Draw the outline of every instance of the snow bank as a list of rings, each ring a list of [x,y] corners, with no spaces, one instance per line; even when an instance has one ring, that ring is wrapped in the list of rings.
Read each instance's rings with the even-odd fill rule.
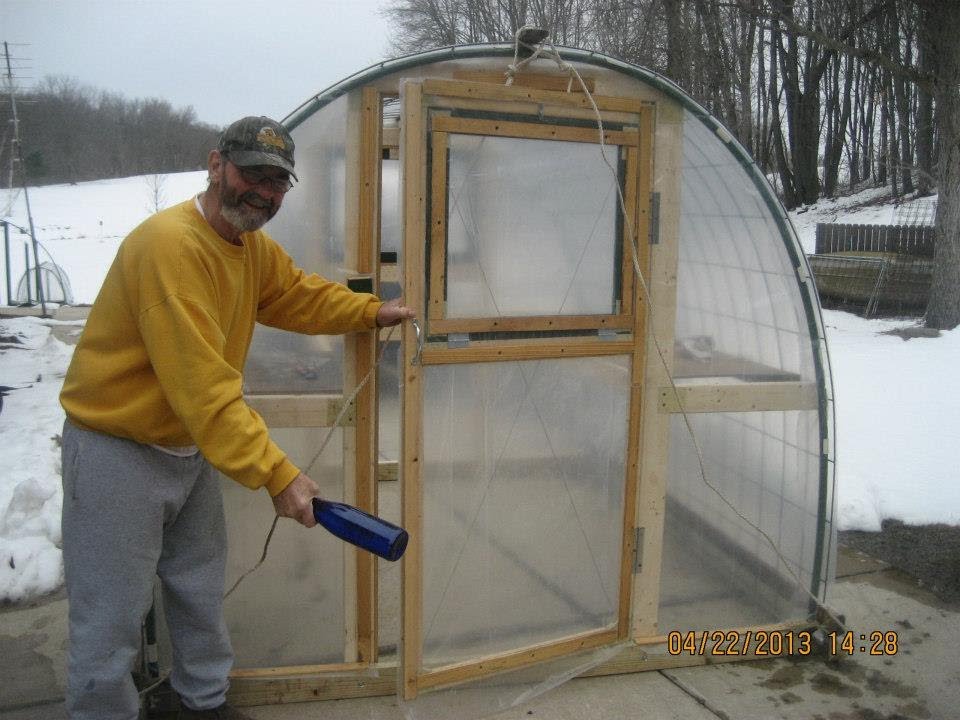
[[[34,318],[0,320],[0,378],[3,385],[14,388],[4,397],[0,420],[0,438],[4,449],[2,478],[0,482],[0,601],[25,600],[56,589],[62,582],[60,519],[62,496],[60,480],[59,436],[64,417],[58,398],[64,374],[72,353],[72,347],[52,337],[50,323]]]

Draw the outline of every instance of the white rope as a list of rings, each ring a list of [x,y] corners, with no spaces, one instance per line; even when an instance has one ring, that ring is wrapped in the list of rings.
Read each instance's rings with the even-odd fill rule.
[[[618,173],[605,154],[606,146],[602,115],[586,83],[575,67],[562,58],[553,43],[546,37],[535,49],[520,40],[520,34],[532,26],[525,26],[516,31],[514,48],[514,62],[508,66],[506,85],[511,85],[516,74],[535,59],[541,56],[555,62],[559,68],[569,74],[568,93],[574,80],[579,84],[595,115],[597,122],[601,157],[613,176],[622,213],[628,228],[632,263],[635,275],[638,280],[648,307],[653,308],[651,293],[640,267],[636,231],[627,209]],[[708,478],[703,452],[683,403],[664,351],[655,332],[651,329],[649,333],[667,377],[676,402],[694,447],[697,458],[700,476],[704,484],[745,523],[759,533],[772,549],[798,587],[842,629],[846,629],[844,623],[828,608],[823,605],[792,568],[790,560],[784,556],[776,542],[761,528],[740,511]],[[519,49],[521,45],[533,51],[529,57],[518,62]]]

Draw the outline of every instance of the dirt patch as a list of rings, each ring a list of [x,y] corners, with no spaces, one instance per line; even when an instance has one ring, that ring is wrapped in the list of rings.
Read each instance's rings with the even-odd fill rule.
[[[915,338],[923,337],[924,338],[935,338],[940,336],[940,331],[934,328],[928,328],[921,325],[915,325],[884,331],[880,333],[899,337],[906,341]]]
[[[897,520],[889,519],[883,521],[880,532],[846,531],[838,533],[841,544],[881,560],[915,579],[919,585],[947,603],[960,605],[960,527],[942,524],[920,525],[907,525]]]

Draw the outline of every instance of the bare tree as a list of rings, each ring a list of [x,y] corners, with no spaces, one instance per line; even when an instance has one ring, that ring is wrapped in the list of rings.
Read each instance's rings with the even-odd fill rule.
[[[394,47],[406,51],[462,43],[511,41],[518,27],[529,23],[549,29],[556,43],[594,49],[666,74],[727,125],[766,171],[776,171],[787,207],[815,202],[821,194],[834,194],[846,169],[851,187],[863,182],[889,183],[894,193],[938,190],[936,270],[926,323],[932,327],[951,328],[960,324],[960,4],[946,0],[393,0],[387,11],[395,26]]]
[[[167,101],[158,99],[134,100],[81,85],[73,78],[55,76],[44,79],[22,97],[29,102],[23,104],[20,121],[25,170],[30,183],[39,184],[190,170],[204,168],[208,149],[215,144],[219,130],[213,126],[198,122],[192,109],[174,109]],[[8,167],[10,150],[4,145],[0,150],[0,167]],[[0,122],[5,128],[9,108],[0,105]],[[7,178],[0,175],[0,184],[5,184]]]

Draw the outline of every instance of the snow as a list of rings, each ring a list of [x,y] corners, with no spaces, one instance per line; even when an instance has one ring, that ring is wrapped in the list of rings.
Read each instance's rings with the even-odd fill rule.
[[[913,322],[864,319],[842,312],[824,311],[837,403],[837,522],[839,529],[879,529],[881,519],[893,517],[915,524],[940,522],[960,525],[960,486],[954,469],[955,431],[960,425],[960,376],[954,369],[955,358],[960,357],[960,328],[935,338],[917,337],[907,340],[883,332],[911,326]],[[52,329],[61,324],[60,333],[79,332],[81,324],[31,318],[0,319],[0,384],[15,388],[4,398],[0,421],[0,444],[3,448],[3,472],[0,478],[0,601],[24,601],[57,589],[63,582],[60,542],[61,491],[58,443],[64,417],[57,396],[74,347],[55,338]],[[69,276],[76,304],[92,303],[121,239],[158,206],[169,206],[204,189],[205,172],[138,177],[30,189],[38,239]],[[889,223],[911,207],[881,202],[882,190],[868,190],[840,200],[827,200],[790,214],[805,251],[813,253],[816,222]],[[15,284],[23,270],[22,237],[11,234],[11,266]],[[16,200],[11,221],[26,227],[22,198]],[[912,201],[917,206],[932,202],[928,198]]]

